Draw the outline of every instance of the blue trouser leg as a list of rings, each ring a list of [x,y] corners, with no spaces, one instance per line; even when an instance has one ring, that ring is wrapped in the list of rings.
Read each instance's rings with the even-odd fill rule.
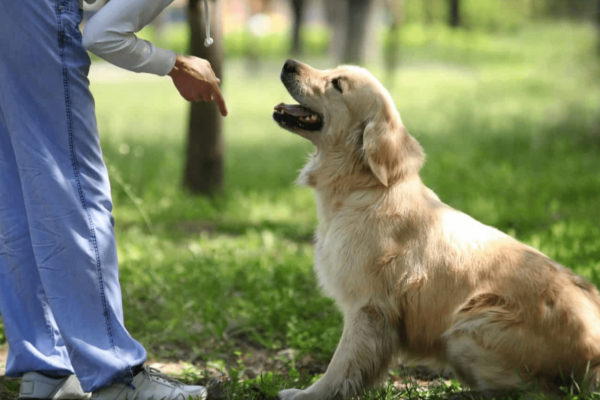
[[[93,101],[87,78],[90,60],[82,46],[78,25],[81,19],[77,0],[21,0],[17,1],[0,1],[0,56],[0,69],[0,107],[6,132],[0,144],[4,161],[0,161],[0,187],[11,192],[0,196],[7,204],[1,204],[0,232],[9,244],[3,246],[0,276],[9,278],[15,285],[1,286],[0,305],[11,353],[7,374],[17,376],[34,365],[36,369],[58,373],[74,370],[86,391],[96,390],[115,382],[129,382],[132,378],[132,368],[144,362],[147,356],[144,348],[132,338],[124,327],[109,182],[99,143]],[[12,345],[22,342],[27,335],[36,337],[26,346]],[[18,279],[34,269],[38,271],[29,280]],[[15,239],[26,252],[13,251]],[[13,196],[13,192],[20,189],[23,196]],[[14,170],[16,164],[19,182]]]
[[[46,298],[33,253],[19,175],[10,140],[2,112],[0,112],[0,294],[0,308],[3,319],[7,322],[5,329],[10,345],[6,369],[7,373],[13,377],[29,371],[38,371],[50,374],[66,375],[74,373],[65,347]]]

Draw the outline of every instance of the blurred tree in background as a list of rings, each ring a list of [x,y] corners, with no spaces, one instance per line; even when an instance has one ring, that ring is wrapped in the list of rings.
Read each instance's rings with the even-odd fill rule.
[[[459,0],[448,0],[449,4],[449,25],[454,28],[460,26],[460,4]]]
[[[384,48],[383,50],[385,66],[388,77],[388,84],[394,84],[390,80],[395,76],[395,72],[400,62],[400,29],[403,21],[404,7],[405,0],[386,0],[385,5],[386,11],[390,17],[389,29],[387,30],[384,41]],[[422,3],[426,6],[431,2],[427,0]]]
[[[192,193],[211,194],[220,192],[223,184],[223,156],[222,117],[215,103],[193,102],[190,108],[187,153],[187,161],[185,167],[184,184]],[[213,45],[209,47],[204,46],[206,24],[205,24],[203,0],[190,0],[188,6],[188,14],[190,29],[190,54],[208,60],[217,76],[222,79],[223,65],[222,14],[222,2],[217,0],[210,1],[210,13],[211,35],[214,39]]]
[[[343,61],[345,63],[351,63],[362,64],[364,59],[367,42],[368,30],[369,26],[368,21],[373,3],[373,0],[348,0],[348,8],[346,25],[345,46]]]
[[[347,5],[346,0],[332,0],[324,2],[324,3],[330,34],[330,39],[328,47],[329,55],[340,61],[343,55],[344,47],[346,40],[346,23]]]
[[[330,54],[340,63],[362,64],[365,58],[367,49],[369,45],[369,40],[373,37],[369,29],[371,28],[369,19],[371,15],[375,1],[371,0],[332,0],[325,3],[328,19],[329,27],[331,31]]]
[[[300,36],[300,30],[301,28],[303,15],[305,11],[306,0],[291,0],[293,13],[292,41],[291,50],[292,55],[301,55],[302,51]]]

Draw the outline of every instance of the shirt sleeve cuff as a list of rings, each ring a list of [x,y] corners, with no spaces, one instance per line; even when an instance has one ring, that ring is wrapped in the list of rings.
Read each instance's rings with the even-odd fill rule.
[[[171,72],[175,65],[176,58],[176,54],[174,51],[161,48],[154,46],[153,52],[148,64],[147,65],[147,70],[143,72],[151,73],[160,76],[165,76]]]

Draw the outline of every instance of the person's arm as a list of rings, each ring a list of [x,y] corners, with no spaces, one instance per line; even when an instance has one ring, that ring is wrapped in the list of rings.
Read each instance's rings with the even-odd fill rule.
[[[220,80],[216,76],[208,61],[192,56],[183,56],[172,51],[160,48],[147,41],[138,38],[135,33],[154,20],[173,0],[111,0],[99,10],[87,24],[83,34],[83,45],[87,50],[108,61],[122,68],[136,72],[145,72],[163,76],[168,74],[172,79],[181,96],[190,101],[215,101],[222,115],[227,116],[227,109],[219,87]]]
[[[176,56],[175,52],[157,47],[147,41],[138,38],[135,33],[154,20],[173,0],[112,0],[102,7],[90,20],[85,27],[83,35],[83,45],[87,50],[108,61],[118,66],[131,71],[152,73],[161,76],[167,75],[174,68]]]

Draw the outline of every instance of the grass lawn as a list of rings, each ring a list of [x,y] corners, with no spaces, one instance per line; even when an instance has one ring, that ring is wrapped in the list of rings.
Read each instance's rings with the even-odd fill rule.
[[[190,196],[181,189],[188,107],[178,96],[168,79],[124,82],[92,81],[105,158],[111,172],[126,322],[132,334],[146,346],[152,359],[188,361],[187,378],[193,381],[204,368],[227,370],[234,378],[228,390],[252,398],[272,398],[279,388],[307,384],[323,373],[341,335],[342,319],[332,302],[320,295],[313,276],[311,234],[317,222],[312,191],[292,184],[312,145],[278,128],[270,117],[274,104],[291,99],[277,78],[285,56],[265,63],[253,70],[242,60],[228,61],[223,81],[230,114],[225,121],[226,155],[226,187],[224,195],[211,199]],[[490,36],[473,33],[421,32],[419,27],[406,27],[407,44],[402,50],[403,62],[394,79],[376,65],[369,68],[389,87],[409,132],[421,142],[428,156],[422,175],[424,182],[447,203],[526,242],[600,285],[600,81],[595,53],[595,33],[591,26],[564,24],[530,26],[512,34]],[[426,392],[402,384],[402,370],[394,370],[387,384],[362,398],[435,397],[461,389],[452,380]],[[308,61],[320,68],[334,66],[323,58]]]

